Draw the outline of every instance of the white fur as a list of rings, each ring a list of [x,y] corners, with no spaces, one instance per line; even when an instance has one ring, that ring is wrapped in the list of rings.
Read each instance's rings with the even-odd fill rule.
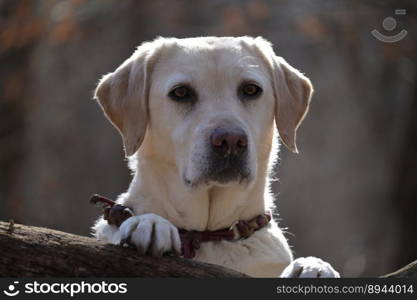
[[[230,227],[236,220],[248,220],[273,208],[273,198],[269,190],[269,172],[276,158],[278,143],[274,123],[275,119],[282,141],[291,151],[297,151],[295,141],[296,131],[307,110],[312,90],[311,85],[307,78],[291,67],[281,58],[275,56],[269,43],[261,38],[209,38],[159,39],[142,45],[125,63],[114,72],[105,76],[97,87],[96,96],[106,115],[121,134],[134,176],[128,191],[120,196],[117,202],[131,208],[136,215],[123,223],[119,229],[99,218],[93,228],[96,238],[118,245],[122,240],[129,238],[141,253],[160,255],[166,252],[179,252],[179,238],[177,228],[192,230],[214,230]],[[266,277],[279,276],[286,266],[291,264],[293,257],[285,237],[274,220],[269,226],[256,232],[248,238],[236,241],[204,242],[196,254],[195,260],[222,265],[253,276]],[[222,184],[205,179],[204,175],[207,168],[207,139],[212,129],[224,124],[238,126],[246,131],[248,137],[250,177],[245,181]],[[169,99],[167,95],[172,87],[179,83],[189,83],[198,93],[198,103],[190,109]],[[260,98],[244,105],[238,98],[236,91],[242,80],[256,81],[264,89]],[[320,276],[336,276],[337,272],[324,272],[321,264],[307,259]],[[185,180],[193,184],[187,185]]]
[[[340,274],[328,263],[318,258],[314,257],[303,257],[295,260],[288,266],[284,270],[281,275],[281,277],[286,278],[307,278],[328,277],[332,277],[339,278]]]

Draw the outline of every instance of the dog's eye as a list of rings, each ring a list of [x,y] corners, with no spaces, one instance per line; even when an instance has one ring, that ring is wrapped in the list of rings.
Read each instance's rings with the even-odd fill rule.
[[[194,96],[192,89],[186,86],[178,86],[173,89],[172,89],[168,95],[172,100],[177,101],[188,101],[193,100]]]
[[[239,92],[241,98],[246,99],[250,99],[257,98],[262,92],[262,88],[255,84],[251,83],[245,83],[240,87]]]

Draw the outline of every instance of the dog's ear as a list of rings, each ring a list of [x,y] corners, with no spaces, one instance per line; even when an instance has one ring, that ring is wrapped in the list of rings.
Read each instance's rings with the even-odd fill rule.
[[[149,84],[150,61],[152,58],[150,43],[146,43],[138,48],[134,54],[129,58],[112,73],[105,75],[100,81],[95,91],[95,97],[98,101],[106,116],[117,129],[120,133],[123,139],[126,156],[131,156],[138,150],[145,136],[148,120],[147,108]]]
[[[275,121],[281,139],[284,145],[290,150],[295,153],[298,153],[296,142],[296,134],[299,126],[307,113],[313,89],[312,85],[309,79],[287,63],[283,58],[274,55],[272,62],[273,63],[274,93],[276,102],[275,107]]]

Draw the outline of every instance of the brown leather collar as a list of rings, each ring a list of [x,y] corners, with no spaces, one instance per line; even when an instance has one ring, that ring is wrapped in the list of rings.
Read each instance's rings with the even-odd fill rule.
[[[271,220],[271,213],[264,213],[248,221],[240,220],[234,223],[231,227],[213,231],[200,231],[179,229],[179,232],[182,244],[182,253],[185,258],[192,258],[196,255],[195,250],[200,249],[200,242],[213,241],[218,241],[225,240],[230,241],[247,238],[256,231],[266,226]],[[107,198],[96,194],[91,197],[90,202],[94,204],[101,202],[104,212],[104,218],[110,225],[114,225],[118,227],[127,219],[134,215],[133,211],[127,207],[119,204]]]

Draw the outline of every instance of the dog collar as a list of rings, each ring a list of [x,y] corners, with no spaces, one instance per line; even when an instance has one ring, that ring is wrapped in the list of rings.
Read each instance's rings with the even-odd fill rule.
[[[242,220],[236,221],[228,228],[212,231],[208,230],[204,231],[188,230],[179,228],[179,232],[182,245],[182,255],[186,258],[191,258],[195,257],[196,252],[200,247],[200,242],[213,241],[219,241],[224,240],[231,241],[248,238],[250,236],[256,231],[268,225],[271,219],[271,213],[263,213],[248,221]],[[91,197],[90,202],[94,204],[101,203],[103,207],[103,214],[109,225],[114,225],[118,227],[127,219],[134,216],[133,210],[127,207],[119,204],[107,198],[96,194]]]
[[[242,220],[236,221],[231,227],[213,231],[205,230],[207,231],[200,231],[179,229],[179,232],[182,244],[182,253],[185,258],[192,258],[196,255],[195,250],[199,250],[201,242],[212,241],[219,241],[224,240],[231,241],[248,238],[250,236],[256,231],[266,226],[271,220],[271,213],[263,213],[248,221]]]

